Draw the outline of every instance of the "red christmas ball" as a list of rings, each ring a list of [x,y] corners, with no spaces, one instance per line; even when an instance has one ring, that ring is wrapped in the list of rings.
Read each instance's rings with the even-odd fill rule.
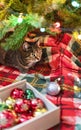
[[[25,111],[29,110],[30,106],[30,100],[24,99],[17,99],[15,105],[14,106],[14,110],[18,113],[27,112]]]
[[[1,130],[3,128],[8,128],[12,126],[16,123],[16,120],[17,116],[15,112],[10,110],[3,110],[5,111],[1,111],[0,114],[0,126]]]
[[[24,122],[33,118],[33,117],[26,114],[20,114],[18,118],[18,123],[20,123]]]
[[[10,96],[15,99],[18,98],[23,98],[24,94],[24,91],[22,89],[18,88],[15,88],[11,91]]]
[[[35,99],[31,99],[31,106],[34,110],[35,109],[39,108],[40,109],[44,107],[44,102],[39,98],[33,98]]]

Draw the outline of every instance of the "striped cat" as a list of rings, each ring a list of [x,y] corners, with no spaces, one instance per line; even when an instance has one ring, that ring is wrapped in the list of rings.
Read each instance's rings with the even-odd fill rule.
[[[0,63],[4,65],[14,67],[18,69],[19,69],[19,71],[23,73],[27,72],[28,69],[32,67],[38,62],[41,60],[42,53],[42,49],[39,45],[39,40],[33,41],[34,42],[30,41],[27,41],[27,40],[23,42],[21,46],[18,50],[11,50],[5,51],[0,45]]]

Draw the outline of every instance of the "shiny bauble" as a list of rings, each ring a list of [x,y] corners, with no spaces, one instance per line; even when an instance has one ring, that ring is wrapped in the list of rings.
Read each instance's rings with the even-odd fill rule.
[[[1,129],[6,128],[8,128],[12,126],[16,123],[16,119],[17,117],[15,112],[10,110],[4,110],[0,112],[0,127]]]
[[[25,98],[30,99],[35,98],[35,96],[34,92],[30,89],[26,89],[25,92]]]
[[[47,83],[47,89],[46,87],[47,94],[51,95],[52,96],[58,95],[59,94],[61,89],[59,83],[58,85],[57,81],[53,82],[51,82]]]
[[[41,115],[47,112],[47,109],[45,108],[41,108],[43,109],[37,109],[33,112],[33,116],[36,117]]]
[[[24,122],[33,118],[33,117],[26,114],[20,114],[18,118],[18,123],[20,123]]]
[[[14,106],[14,110],[18,113],[27,112],[25,111],[29,110],[30,106],[30,101],[25,99],[17,99],[15,105]]]
[[[15,88],[11,91],[10,96],[11,97],[15,99],[19,98],[23,98],[24,94],[24,91],[22,89],[18,88]]]
[[[81,99],[81,92],[75,92],[74,95],[75,98]]]
[[[15,101],[16,100],[10,97],[9,97],[5,100],[5,104],[10,108],[8,109],[13,109],[14,107]]]
[[[44,107],[44,102],[39,98],[33,98],[35,99],[31,99],[31,107],[34,109],[40,109]]]
[[[81,79],[79,77],[75,77],[74,82],[75,85],[79,87],[81,87]]]
[[[34,118],[35,117],[39,116],[43,114],[41,110],[42,109],[36,109],[33,114]]]
[[[8,105],[5,104],[5,102],[1,102],[3,103],[0,103],[0,111],[2,111],[9,108]]]

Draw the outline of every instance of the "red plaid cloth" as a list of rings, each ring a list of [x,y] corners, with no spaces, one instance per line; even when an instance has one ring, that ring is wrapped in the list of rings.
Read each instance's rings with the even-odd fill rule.
[[[79,79],[81,83],[81,53],[80,46],[70,35],[66,34],[63,35],[58,36],[60,37],[56,37],[48,36],[44,38],[44,43],[40,44],[43,46],[43,58],[40,62],[36,64],[34,68],[32,68],[25,74],[21,74],[17,69],[8,67],[1,65],[0,68],[0,87],[4,87],[7,85],[22,79],[26,77],[25,76],[35,77],[37,74],[39,78],[40,78],[42,83],[41,88],[43,90],[42,86],[44,84],[43,80],[50,81],[54,81],[55,79],[60,77],[61,79],[61,84],[64,84],[62,91],[56,96],[51,96],[46,94],[46,97],[52,102],[61,108],[60,119],[60,124],[53,128],[50,128],[50,130],[81,130],[81,99],[80,92],[76,92],[74,88],[75,84],[75,82]],[[79,48],[79,51],[76,50]],[[80,88],[81,86],[81,85],[79,86]],[[76,45],[76,49],[75,47]],[[30,76],[31,75],[33,76]]]
[[[74,80],[76,77],[80,78],[81,76],[81,63],[80,59],[79,59],[80,57],[81,59],[81,55],[80,53],[79,58],[78,57],[78,55],[76,58],[75,53],[77,56],[77,52],[76,50],[76,54],[73,46],[75,46],[75,43],[78,44],[77,42],[73,41],[75,40],[70,36],[71,35],[65,34],[64,35],[57,38],[51,37],[53,36],[48,36],[44,39],[44,43],[42,43],[42,46],[46,48],[43,49],[43,56],[45,60],[42,63],[42,61],[34,67],[34,70],[30,70],[29,73],[40,73],[44,75],[46,78],[46,76],[48,77],[49,75],[50,80],[53,80],[59,77],[64,77],[64,83],[67,84],[72,85],[74,84]],[[77,49],[80,47],[78,45]],[[69,79],[70,77],[70,81]]]
[[[11,68],[6,66],[0,65],[0,89],[1,87],[5,87],[5,86],[17,81],[19,80],[16,80],[17,76],[21,73],[18,71],[14,69],[16,68]]]

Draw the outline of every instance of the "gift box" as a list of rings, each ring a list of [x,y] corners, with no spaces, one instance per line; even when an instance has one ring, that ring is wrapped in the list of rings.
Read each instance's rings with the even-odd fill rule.
[[[7,130],[23,130],[21,129],[25,130],[29,129],[27,130],[46,130],[60,123],[60,107],[58,107],[51,103],[45,96],[40,93],[32,86],[27,82],[25,81],[27,80],[23,80],[16,82],[5,87],[6,88],[1,88],[0,91],[0,97],[4,102],[8,96],[9,96],[11,91],[15,88],[21,88],[24,92],[27,88],[30,89],[34,92],[34,93],[36,97],[36,98],[40,98],[44,103],[47,110],[46,112],[40,115],[33,118],[22,123],[16,125],[12,127],[6,128],[4,129]]]

